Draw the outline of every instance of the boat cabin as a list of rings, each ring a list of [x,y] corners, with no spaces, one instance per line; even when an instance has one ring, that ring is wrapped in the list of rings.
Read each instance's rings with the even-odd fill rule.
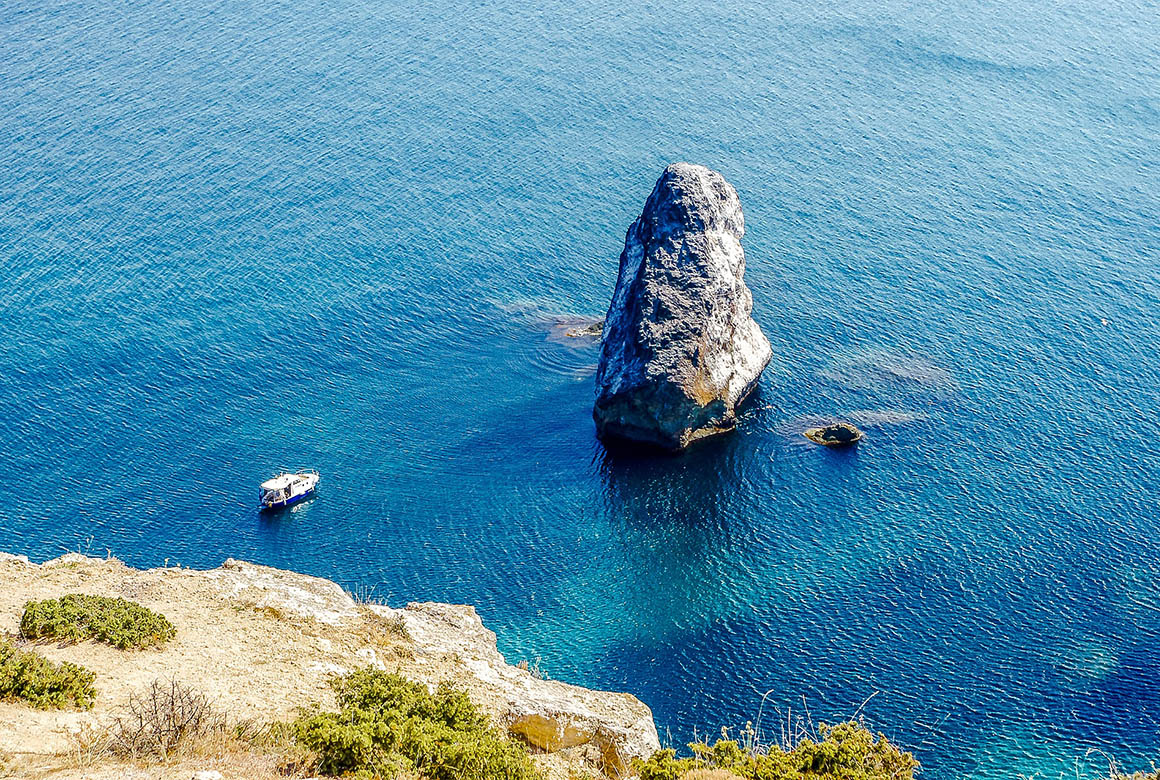
[[[282,507],[294,503],[307,497],[314,493],[320,477],[317,472],[309,471],[296,473],[282,473],[260,484],[260,500],[261,508],[266,509]]]

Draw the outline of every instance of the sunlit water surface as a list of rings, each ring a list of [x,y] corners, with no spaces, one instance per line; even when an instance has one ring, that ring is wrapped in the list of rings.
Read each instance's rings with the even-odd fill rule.
[[[1132,768],[1160,758],[1160,169],[1160,11],[1154,1],[710,2],[312,0],[6,0],[0,21],[0,548],[44,559],[69,550],[112,552],[133,565],[216,566],[228,555],[325,576],[394,604],[425,599],[475,604],[510,660],[531,659],[560,680],[635,692],[673,744],[753,718],[766,691],[767,734],[788,709],[831,720],[855,713],[916,751],[930,779],[1098,775],[1097,747]],[[746,211],[748,281],[775,354],[738,433],[677,458],[613,458],[595,440],[590,414],[597,346],[560,337],[555,322],[604,313],[625,231],[665,163],[682,159],[716,167],[738,188]],[[255,510],[255,484],[281,466],[320,469],[321,494],[296,512],[265,520]],[[855,452],[828,452],[800,438],[805,424],[837,415],[863,424],[868,438]]]

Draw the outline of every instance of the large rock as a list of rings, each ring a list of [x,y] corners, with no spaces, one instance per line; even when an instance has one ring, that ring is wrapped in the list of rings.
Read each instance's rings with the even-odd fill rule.
[[[863,432],[851,423],[845,422],[839,422],[833,424],[809,428],[804,433],[805,437],[818,444],[829,447],[841,447],[853,445],[860,441],[864,436]]]
[[[678,163],[665,168],[640,216],[627,231],[616,287],[606,320],[596,381],[597,395],[594,416],[600,438],[638,442],[673,450],[683,449],[693,440],[735,428],[737,406],[752,391],[771,356],[771,346],[752,317],[752,296],[744,282],[745,258],[741,243],[745,223],[736,191],[721,175],[702,166]]]

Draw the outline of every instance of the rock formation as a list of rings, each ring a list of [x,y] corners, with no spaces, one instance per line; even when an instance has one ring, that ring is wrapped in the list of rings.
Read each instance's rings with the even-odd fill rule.
[[[752,296],[744,282],[745,256],[740,242],[744,232],[744,218],[736,191],[721,175],[702,166],[679,163],[666,167],[640,215],[627,232],[617,283],[606,319],[596,383],[597,394],[594,415],[598,433],[603,440],[628,440],[672,450],[683,449],[693,440],[735,428],[737,406],[752,391],[771,356],[771,346],[752,317]]]
[[[829,447],[841,447],[855,444],[862,439],[864,435],[862,431],[852,424],[847,422],[839,422],[834,424],[818,427],[809,428],[803,433],[805,437],[818,444]]]
[[[578,338],[591,337],[598,338],[602,335],[604,326],[604,320],[592,322],[583,325],[579,325],[566,330],[565,335],[572,338]]]

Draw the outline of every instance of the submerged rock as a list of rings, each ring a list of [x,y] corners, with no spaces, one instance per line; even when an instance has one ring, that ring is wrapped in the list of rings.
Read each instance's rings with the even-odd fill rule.
[[[735,428],[737,405],[750,394],[772,354],[770,344],[752,317],[752,296],[744,282],[745,256],[740,242],[744,232],[744,218],[736,191],[721,175],[702,166],[678,163],[665,168],[641,214],[627,232],[617,283],[606,319],[596,383],[595,421],[600,438],[644,443],[671,450],[683,449],[693,440]]]
[[[605,323],[603,319],[581,326],[571,327],[565,331],[565,336],[573,338],[598,338],[602,335]]]
[[[862,431],[852,424],[845,422],[840,422],[835,424],[807,429],[803,434],[809,439],[815,443],[830,447],[848,446],[856,443],[862,439],[864,435]]]

